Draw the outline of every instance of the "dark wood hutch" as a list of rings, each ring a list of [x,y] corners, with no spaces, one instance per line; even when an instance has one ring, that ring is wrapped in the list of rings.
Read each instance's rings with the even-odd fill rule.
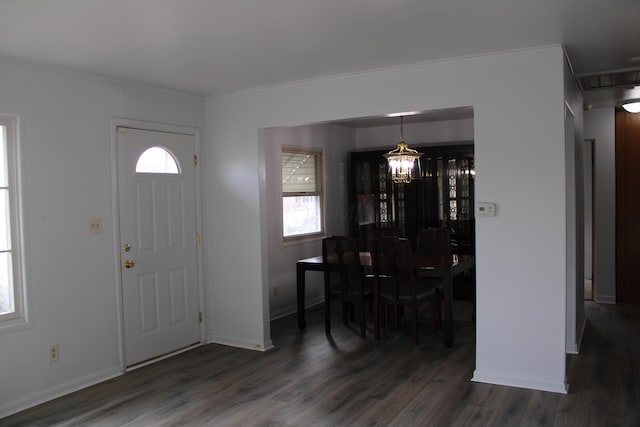
[[[350,233],[357,238],[359,246],[364,250],[369,250],[372,236],[393,232],[409,239],[415,247],[415,239],[419,229],[430,227],[442,227],[451,229],[452,252],[459,254],[473,254],[475,249],[474,236],[474,152],[472,143],[464,143],[459,145],[435,146],[410,146],[425,154],[420,159],[420,177],[407,184],[396,184],[392,182],[386,159],[382,156],[389,150],[355,151],[350,153],[349,188],[350,207],[349,211]]]

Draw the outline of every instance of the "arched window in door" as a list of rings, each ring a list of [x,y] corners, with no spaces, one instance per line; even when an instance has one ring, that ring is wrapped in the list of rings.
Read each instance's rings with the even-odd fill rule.
[[[138,173],[152,173],[175,174],[180,174],[180,169],[176,159],[166,148],[155,146],[144,151],[137,160],[135,172]]]

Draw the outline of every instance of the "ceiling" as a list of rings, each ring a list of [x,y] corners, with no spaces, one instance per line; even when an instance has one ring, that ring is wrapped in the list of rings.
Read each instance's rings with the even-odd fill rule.
[[[541,0],[516,2],[509,0],[144,0],[2,0],[0,16],[0,55],[158,87],[204,95],[427,61],[554,44],[565,44],[576,74],[583,75],[627,69],[640,69],[640,6],[636,0]]]
[[[403,116],[403,124],[431,122],[451,120],[473,119],[474,115],[473,107],[460,107],[416,112],[411,112]],[[377,116],[375,117],[363,117],[352,119],[339,120],[334,122],[343,126],[354,128],[379,127],[392,125],[396,126],[400,124],[400,119],[397,117]],[[402,112],[396,112],[392,114],[397,114]]]

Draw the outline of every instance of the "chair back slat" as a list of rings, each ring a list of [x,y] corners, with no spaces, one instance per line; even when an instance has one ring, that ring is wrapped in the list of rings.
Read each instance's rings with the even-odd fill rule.
[[[378,239],[373,242],[372,261],[375,276],[378,283],[380,293],[390,295],[396,298],[406,295],[411,295],[414,288],[414,274],[413,255],[409,240],[405,238],[398,238],[389,237]]]
[[[374,241],[372,251],[372,262],[374,269],[374,291],[376,304],[375,327],[375,335],[378,339],[380,335],[380,320],[385,317],[384,306],[396,306],[392,316],[394,325],[400,314],[399,307],[409,307],[411,312],[413,342],[418,344],[418,309],[421,304],[429,300],[432,302],[432,314],[434,321],[434,330],[438,319],[439,308],[436,289],[439,282],[416,277],[415,258],[412,252],[411,243],[407,238],[382,238]]]
[[[445,257],[451,255],[451,238],[449,229],[439,228],[425,228],[418,231],[416,246],[416,255],[421,256],[427,255],[432,256],[441,256]]]
[[[364,278],[364,273],[361,263],[357,242],[354,238],[343,236],[331,236],[323,239],[322,248],[324,269],[325,291],[325,331],[329,336],[331,329],[331,311],[330,304],[331,300],[343,300],[343,323],[347,326],[350,313],[352,320],[355,316],[354,312],[358,310],[359,318],[360,334],[361,338],[366,339],[365,302],[371,302],[373,294],[368,283]]]
[[[420,257],[423,263],[436,266],[443,266],[450,265],[452,261],[451,250],[451,233],[448,228],[422,228],[418,233],[416,244],[416,256]]]
[[[360,260],[358,247],[355,239],[347,236],[333,236],[323,239],[323,261],[327,267],[325,276],[331,289],[336,289],[338,286],[343,294],[347,294],[360,293],[364,292],[362,281],[363,279],[363,272]]]

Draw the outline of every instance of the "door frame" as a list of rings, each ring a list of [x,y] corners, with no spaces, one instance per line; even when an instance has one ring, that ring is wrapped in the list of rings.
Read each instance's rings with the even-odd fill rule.
[[[144,121],[113,117],[110,124],[111,144],[111,172],[113,229],[116,306],[118,341],[118,349],[121,371],[124,372],[138,368],[174,355],[187,350],[191,347],[174,352],[131,367],[126,367],[124,324],[124,313],[122,293],[120,223],[120,213],[118,183],[118,176],[117,127],[128,127],[143,130],[191,135],[194,141],[194,154],[200,158],[200,132],[199,128],[155,122]],[[202,319],[200,323],[200,344],[205,342],[205,312],[203,278],[203,267],[202,244],[196,247],[197,259],[197,267],[196,271],[199,302],[199,309],[202,314]],[[196,229],[202,237],[202,220],[201,179],[200,181],[199,165],[195,170]]]

